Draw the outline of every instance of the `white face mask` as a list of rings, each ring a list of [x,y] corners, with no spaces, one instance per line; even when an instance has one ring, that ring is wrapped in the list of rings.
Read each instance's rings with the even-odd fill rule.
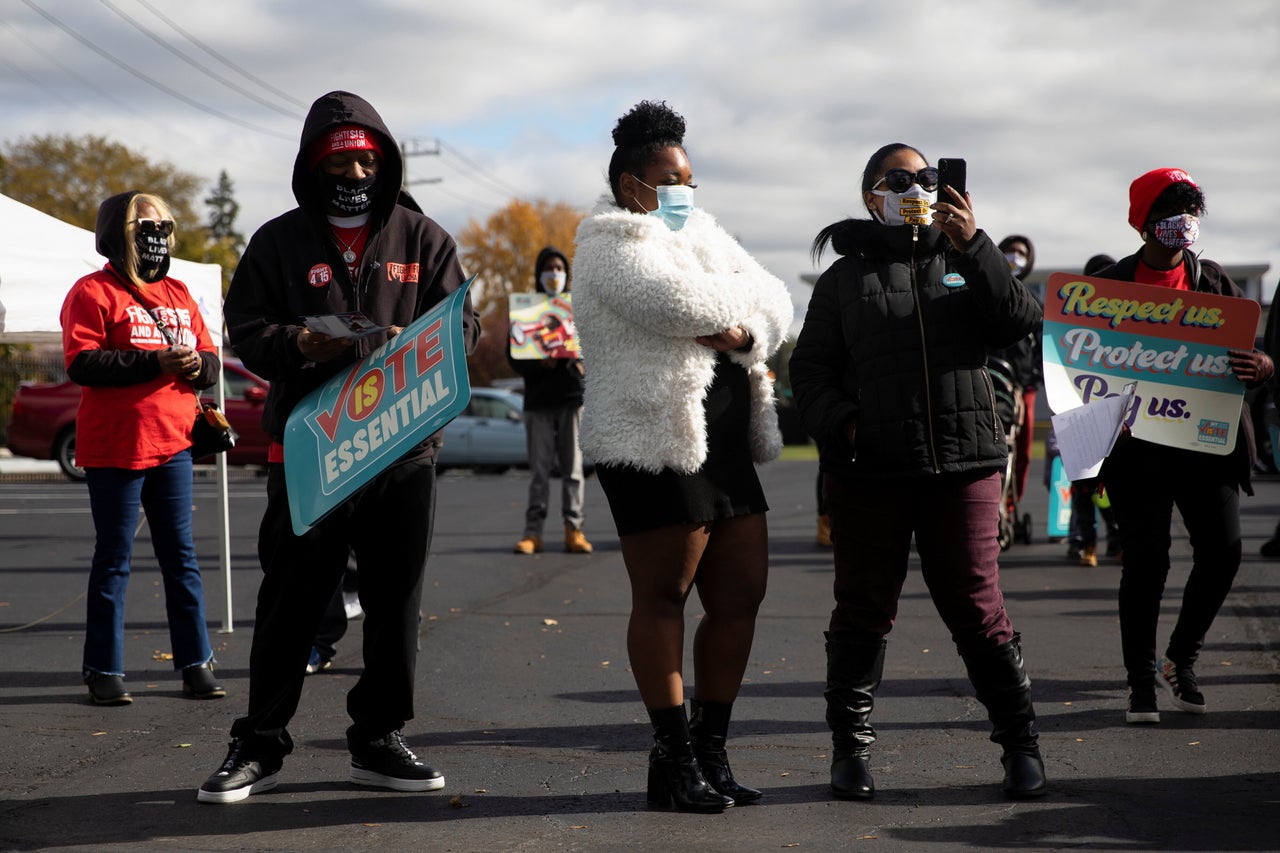
[[[1019,252],[1006,252],[1005,256],[1011,270],[1015,276],[1020,276],[1026,268],[1027,264],[1027,257],[1023,254]]]
[[[549,294],[556,295],[562,292],[567,282],[567,273],[562,270],[545,270],[540,275],[540,283],[545,292]]]
[[[883,217],[873,211],[873,215],[884,224],[892,226],[907,224],[916,225],[929,225],[932,211],[929,206],[936,201],[936,194],[925,191],[919,184],[913,183],[905,192],[899,193],[888,190],[873,190],[872,193],[883,198]]]

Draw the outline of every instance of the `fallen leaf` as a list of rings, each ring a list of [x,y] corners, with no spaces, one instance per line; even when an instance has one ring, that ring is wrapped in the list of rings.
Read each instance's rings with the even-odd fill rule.
[[[474,793],[480,793],[478,794],[488,793],[488,790],[483,788],[476,788],[475,790],[474,788]]]
[[[761,672],[764,675],[769,675],[773,674],[773,670],[765,670]]]
[[[920,651],[925,654],[930,653],[930,649],[926,648],[925,648]]]
[[[559,624],[557,619],[551,618],[544,618],[543,621],[544,625],[549,626],[555,626]]]
[[[459,809],[469,807],[469,804],[464,802],[461,794],[456,794],[448,801],[451,807]]]
[[[449,613],[457,613],[462,612],[462,609],[457,607],[453,607],[449,608]]]
[[[781,848],[795,848],[800,846],[799,843],[791,843],[781,844]]]
[[[1081,738],[1076,738],[1074,742],[1081,743],[1085,742],[1085,739]]]
[[[1194,741],[1187,744],[1190,746],[1196,746],[1201,745],[1201,741]]]
[[[855,838],[855,840],[877,840],[879,837],[872,835],[866,835],[860,836]]]
[[[601,666],[603,667],[607,667],[610,665],[610,661],[606,660],[601,662]]]
[[[436,615],[430,615],[427,617],[427,621],[437,621],[439,617]]]
[[[379,827],[383,825],[380,823],[364,823],[363,826],[370,827]]]
[[[573,829],[584,829],[589,828],[585,825],[572,825],[568,828]]]
[[[100,730],[98,731],[91,732],[91,736],[102,736],[108,733],[105,731]]]
[[[1074,703],[1071,701],[1066,701],[1062,703],[1065,706],[1070,706]]]
[[[781,778],[782,777],[786,777],[790,775],[789,771],[784,771],[779,774]]]
[[[175,745],[178,748],[189,748],[193,745],[190,743],[180,743]]]
[[[173,654],[157,651],[153,652],[153,660],[160,661],[173,661]]]

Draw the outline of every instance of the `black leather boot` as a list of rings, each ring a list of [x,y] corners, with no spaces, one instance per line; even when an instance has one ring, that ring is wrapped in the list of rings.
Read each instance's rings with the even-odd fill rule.
[[[685,708],[683,704],[671,708],[648,711],[654,730],[654,746],[650,754],[648,778],[648,804],[655,807],[668,807],[673,803],[678,810],[697,812],[719,812],[734,805],[734,800],[719,793],[708,784],[701,771],[693,752]]]
[[[874,706],[874,694],[882,678],[886,640],[873,635],[850,632],[826,632],[827,684],[824,694],[827,703],[826,720],[832,732],[833,750],[831,772],[831,790],[840,799],[871,799],[874,795],[874,782],[869,766],[870,745],[876,740],[875,731],[868,721]]]
[[[762,798],[762,792],[738,783],[733,776],[727,757],[725,746],[733,703],[703,702],[695,698],[690,701],[690,730],[694,754],[706,780],[717,792],[731,798],[737,806],[756,802]]]
[[[990,739],[1003,747],[1002,763],[1005,770],[1003,792],[1011,799],[1036,798],[1047,793],[1044,763],[1039,749],[1029,679],[1026,675],[1021,650],[1019,633],[1011,641],[991,649],[962,655],[971,681],[977,692],[978,699],[986,706],[993,728]]]

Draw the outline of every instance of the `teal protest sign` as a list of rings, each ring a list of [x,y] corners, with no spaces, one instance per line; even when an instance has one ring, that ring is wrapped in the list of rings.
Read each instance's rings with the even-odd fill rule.
[[[475,277],[360,362],[335,376],[298,402],[286,424],[284,443],[285,474],[294,533],[301,535],[431,434],[442,428],[467,406],[470,396],[462,328],[464,296]]]

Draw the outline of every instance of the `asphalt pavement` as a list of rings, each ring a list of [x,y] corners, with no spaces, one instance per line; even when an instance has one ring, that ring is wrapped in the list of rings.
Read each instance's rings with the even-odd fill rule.
[[[873,721],[880,735],[872,757],[878,795],[870,802],[835,801],[828,796],[829,735],[823,720],[823,633],[830,608],[830,552],[814,546],[813,461],[778,461],[760,469],[771,505],[771,579],[731,733],[730,754],[737,777],[766,791],[762,803],[708,816],[648,810],[643,802],[649,727],[627,666],[624,637],[630,596],[616,539],[599,484],[589,479],[587,533],[597,551],[587,556],[562,553],[556,523],[548,526],[548,550],[531,558],[510,553],[522,527],[527,475],[444,474],[426,592],[417,678],[417,717],[404,728],[410,746],[447,777],[444,791],[413,795],[356,787],[347,781],[344,696],[360,672],[359,621],[341,644],[332,671],[309,677],[278,789],[226,807],[197,804],[195,789],[222,762],[231,720],[245,709],[257,568],[253,541],[264,502],[262,479],[237,471],[230,481],[230,615],[226,611],[227,577],[218,569],[218,495],[213,477],[197,476],[194,518],[219,674],[230,695],[222,701],[185,700],[171,667],[160,577],[143,526],[127,601],[126,664],[133,705],[106,709],[89,704],[78,674],[92,528],[84,487],[31,463],[0,459],[0,850],[185,851],[273,850],[488,851],[502,850],[1255,851],[1280,849],[1280,563],[1257,555],[1280,515],[1280,479],[1264,479],[1244,502],[1245,561],[1197,666],[1210,713],[1184,715],[1163,702],[1159,726],[1126,726],[1116,610],[1117,564],[1082,569],[1042,535],[1048,492],[1034,480],[1021,509],[1033,515],[1034,542],[1013,545],[1002,557],[1002,583],[1032,679],[1051,793],[1042,800],[1012,803],[1001,797],[999,750],[917,571],[909,575]],[[1186,531],[1177,523],[1160,639],[1167,639],[1191,558]],[[695,594],[686,609],[691,627],[701,611]]]

